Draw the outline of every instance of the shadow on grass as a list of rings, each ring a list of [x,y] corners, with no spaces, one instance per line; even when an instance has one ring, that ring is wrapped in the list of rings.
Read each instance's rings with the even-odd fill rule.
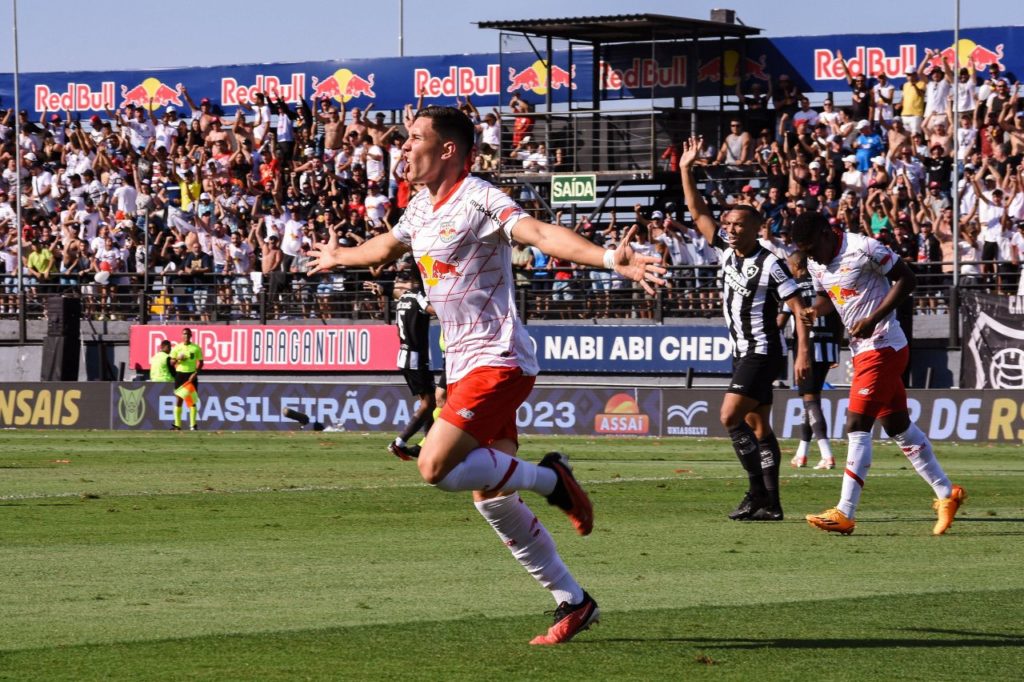
[[[810,639],[794,638],[691,638],[685,637],[641,638],[618,638],[574,640],[574,646],[614,643],[642,644],[647,643],[673,643],[706,647],[710,649],[742,650],[771,649],[835,649],[937,648],[1024,648],[1024,637],[986,633],[969,633],[970,638],[942,639],[918,639],[902,637],[884,638],[841,638],[837,639],[817,638]],[[944,634],[960,634],[952,632]]]

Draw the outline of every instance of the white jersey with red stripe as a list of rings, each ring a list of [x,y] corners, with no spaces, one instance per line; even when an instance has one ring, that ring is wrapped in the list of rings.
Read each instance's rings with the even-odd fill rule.
[[[488,182],[473,176],[466,176],[434,206],[427,191],[419,191],[391,233],[397,240],[409,246],[423,279],[425,292],[439,319],[447,346],[445,353],[448,382],[455,382],[477,367],[519,367],[525,375],[536,375],[539,370],[532,341],[517,313],[511,253],[511,231],[526,213],[503,192]]]
[[[854,323],[867,317],[877,309],[891,288],[891,284],[886,276],[899,258],[893,251],[873,238],[851,233],[842,233],[839,247],[831,262],[824,264],[808,258],[808,270],[814,281],[816,290],[829,296],[840,316],[845,327],[849,328]],[[869,350],[889,347],[897,351],[907,345],[907,339],[895,315],[895,311],[891,311],[884,319],[877,324],[871,338],[851,338],[850,346],[853,356]]]

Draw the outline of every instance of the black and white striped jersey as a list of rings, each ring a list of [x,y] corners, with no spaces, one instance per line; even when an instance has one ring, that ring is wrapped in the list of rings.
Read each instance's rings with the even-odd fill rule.
[[[842,323],[837,312],[833,311],[826,315],[816,317],[814,324],[809,331],[811,344],[811,362],[832,364],[838,362],[843,330]],[[812,307],[818,294],[813,280],[809,273],[795,279],[799,289],[799,295],[805,307]],[[785,315],[790,314],[790,309],[786,308],[781,312]]]
[[[787,353],[786,343],[777,321],[781,303],[800,292],[784,261],[760,244],[750,255],[744,257],[729,246],[719,234],[715,237],[714,246],[721,254],[721,278],[723,289],[722,300],[725,319],[730,332],[734,358],[754,354],[778,356]]]

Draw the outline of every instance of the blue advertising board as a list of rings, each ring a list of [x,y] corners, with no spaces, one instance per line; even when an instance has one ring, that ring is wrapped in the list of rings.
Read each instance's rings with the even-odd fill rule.
[[[928,60],[939,65],[943,56],[963,67],[971,63],[980,75],[993,63],[1018,77],[1024,70],[1024,27],[1008,26],[962,29],[959,44],[954,44],[952,31],[876,34],[840,34],[699,42],[694,65],[690,42],[658,43],[653,51],[649,44],[618,45],[602,49],[596,64],[592,51],[579,47],[569,50],[555,51],[551,69],[533,52],[427,56],[292,63],[231,65],[185,68],[112,71],[21,73],[21,105],[34,120],[44,112],[64,111],[89,115],[133,104],[144,107],[185,106],[183,92],[186,88],[196,103],[206,97],[229,116],[259,90],[293,103],[325,97],[351,108],[373,104],[377,110],[398,110],[423,94],[424,104],[450,104],[469,95],[480,108],[506,104],[513,92],[538,105],[550,94],[555,103],[592,101],[595,67],[600,71],[598,81],[602,99],[681,97],[693,95],[733,94],[737,81],[766,83],[785,72],[806,92],[823,92],[846,88],[838,57],[841,52],[853,73],[876,75],[883,71],[898,82],[932,50],[940,54]],[[12,106],[13,76],[0,73],[0,107]]]
[[[527,329],[534,343],[541,371],[557,373],[621,373],[684,374],[691,369],[696,373],[728,375],[731,371],[731,350],[727,327],[723,326],[661,326],[527,325]],[[439,327],[431,328],[432,368],[439,371],[442,366],[438,343]]]

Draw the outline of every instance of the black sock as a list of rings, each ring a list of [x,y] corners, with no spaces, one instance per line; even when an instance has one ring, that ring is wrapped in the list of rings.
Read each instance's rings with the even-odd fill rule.
[[[769,505],[776,508],[780,506],[779,491],[779,466],[781,459],[781,453],[778,441],[773,432],[769,434],[758,442],[759,454],[762,480],[768,496]]]
[[[425,426],[428,422],[432,425],[432,409],[428,409],[415,416],[413,419],[401,433],[400,436],[403,441],[408,441],[418,432],[421,427]],[[430,430],[428,425],[427,430]]]
[[[821,407],[820,399],[805,402],[805,409],[813,434],[815,440],[823,440],[828,438],[827,427]]]
[[[750,493],[760,496],[765,495],[765,487],[762,474],[761,461],[757,439],[752,429],[744,421],[729,430],[729,435],[738,458],[748,476]]]

